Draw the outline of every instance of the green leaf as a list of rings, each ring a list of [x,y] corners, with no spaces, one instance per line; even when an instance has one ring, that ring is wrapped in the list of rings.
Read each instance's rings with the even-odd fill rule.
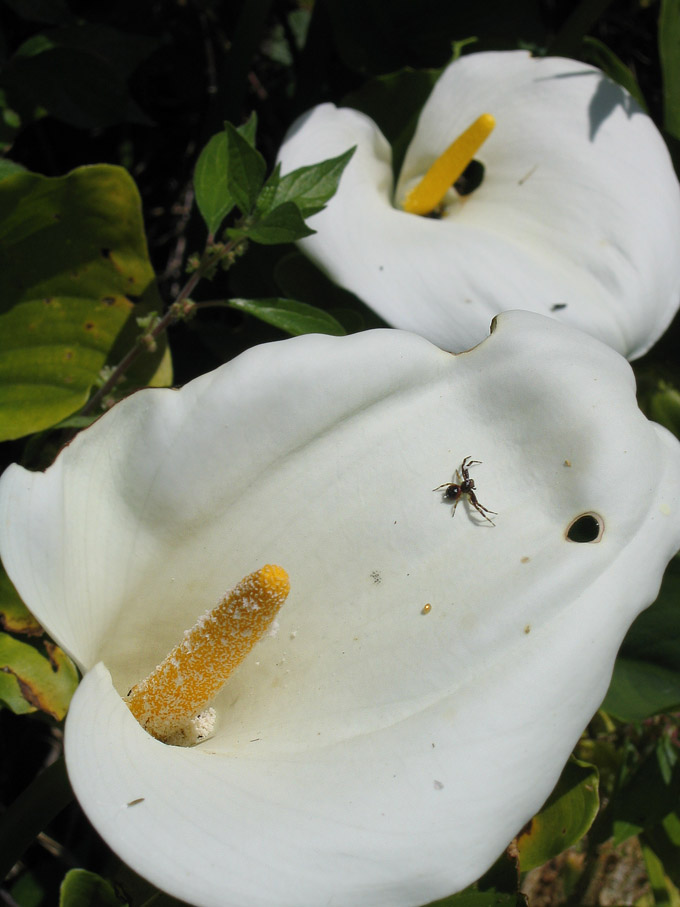
[[[42,872],[25,869],[11,882],[9,889],[12,900],[10,903],[21,905],[21,907],[42,907],[46,902],[48,895],[46,889],[45,880],[41,879]]]
[[[306,236],[312,235],[315,231],[307,227],[296,205],[292,202],[285,202],[268,213],[256,218],[252,224],[227,231],[227,235],[234,239],[247,238],[254,242],[266,245],[273,245],[293,242]]]
[[[280,172],[281,168],[280,163],[277,163],[274,169],[269,176],[261,190],[256,203],[256,216],[262,216],[271,211],[273,207],[277,204],[276,197],[281,178]]]
[[[82,869],[72,869],[67,873],[62,882],[60,889],[59,907],[127,907],[128,902],[119,898],[112,884],[108,881],[95,873]]]
[[[643,110],[647,111],[646,103],[640,87],[633,73],[613,51],[601,41],[591,36],[585,36],[583,40],[583,58],[603,70],[608,76],[626,89],[637,102]]]
[[[344,328],[330,315],[324,311],[304,303],[289,299],[275,298],[266,299],[230,299],[228,303],[229,307],[245,312],[294,336],[310,333],[318,333],[339,336],[346,334]]]
[[[356,150],[355,146],[338,156],[309,166],[302,167],[282,177],[276,187],[271,207],[273,208],[286,202],[293,202],[299,210],[304,219],[322,210],[327,202],[336,192],[343,171]]]
[[[249,119],[237,128],[237,131],[248,143],[252,148],[255,148],[257,127],[257,115],[255,111],[252,111]]]
[[[648,881],[652,890],[653,902],[656,907],[676,907],[680,902],[680,893],[669,876],[666,865],[662,863],[657,854],[650,847],[643,845],[642,850]]]
[[[454,40],[452,43],[451,62],[454,62],[461,57],[465,47],[478,42],[479,38],[476,36],[471,36],[458,40]]]
[[[0,158],[0,180],[2,180],[9,176],[25,171],[25,168],[20,164],[6,158]]]
[[[323,307],[326,311],[337,312],[337,317],[347,329],[354,332],[368,328],[379,328],[388,326],[355,296],[345,289],[333,283],[305,255],[294,249],[279,259],[274,268],[274,277],[278,288],[282,295]]]
[[[15,678],[23,698],[32,708],[43,711],[57,720],[61,720],[65,715],[71,698],[78,683],[78,676],[75,666],[62,650],[52,643],[45,642],[46,655],[42,655],[36,647],[16,639],[8,634],[0,632],[0,671]]]
[[[230,123],[225,123],[225,129],[211,138],[200,154],[194,172],[194,183],[197,205],[211,235],[215,235],[224,220],[236,204],[243,213],[251,212],[261,188],[266,167],[264,160],[254,147],[257,120],[254,112],[248,121],[236,130]]]
[[[4,706],[10,709],[14,714],[21,715],[35,712],[36,708],[22,695],[21,687],[17,679],[12,673],[6,672],[0,669],[0,708]]]
[[[73,793],[68,780],[63,755],[45,768],[17,797],[8,804],[0,816],[0,879],[5,878],[25,851],[35,839],[46,827],[73,799]]]
[[[618,655],[608,693],[602,706],[604,710],[621,721],[631,722],[644,720],[656,714],[675,711],[680,703],[680,679],[677,672],[649,662]]]
[[[615,847],[630,837],[648,829],[652,829],[675,809],[680,793],[680,762],[676,761],[669,778],[666,774],[664,744],[660,742],[656,748],[640,765],[622,789],[616,792],[603,817],[608,823]]]
[[[680,0],[662,0],[659,18],[658,37],[659,53],[662,72],[664,112],[664,129],[677,139],[680,139]]]
[[[680,438],[680,392],[674,382],[678,376],[673,376],[673,382],[667,374],[663,379],[655,373],[651,374],[644,373],[639,376],[638,391],[638,398],[640,407],[648,418],[668,428],[676,437]]]
[[[680,703],[680,627],[677,616],[678,602],[680,598],[680,558],[676,556],[668,565],[657,600],[635,620],[623,642],[615,666],[611,684],[602,706],[603,710],[623,721],[635,721],[644,719],[658,713],[676,709]]]
[[[660,823],[649,829],[641,836],[643,844],[650,846],[654,853],[661,862],[674,885],[680,886],[680,817],[677,812],[672,812],[663,819]]]
[[[62,178],[48,178],[30,173],[16,174],[0,182],[0,440],[12,439],[50,427],[79,409],[85,402],[114,343],[139,298],[154,299],[161,308],[146,247],[139,194],[131,177],[123,168],[105,165],[78,168]]]
[[[227,140],[226,133],[222,131],[211,138],[200,154],[194,170],[194,185],[197,205],[211,235],[215,235],[223,221],[234,207],[235,201],[228,188],[227,171]]]
[[[0,86],[0,153],[5,154],[11,147],[21,127],[21,117],[9,104],[5,91]],[[5,163],[11,165],[13,162],[8,161]],[[8,175],[6,170],[2,177]]]
[[[593,766],[572,758],[565,767],[555,789],[542,809],[531,821],[529,828],[518,836],[517,841],[521,871],[525,872],[542,865],[580,840],[590,827],[597,814],[599,806],[598,786],[599,778],[597,769]]]
[[[589,33],[598,20],[604,13],[613,0],[581,0],[579,2],[572,4],[568,15],[547,49],[547,54],[551,56],[573,56],[578,49],[584,36]]]
[[[14,54],[18,57],[31,57],[57,46],[53,40],[48,35],[40,33],[32,36],[20,45]]]
[[[26,607],[16,591],[2,564],[0,562],[0,627],[11,632],[29,635],[41,635],[43,631],[41,626]]]
[[[225,123],[226,147],[226,182],[228,191],[243,214],[247,214],[253,209],[263,183],[266,169],[265,160],[241,133],[229,123]]]

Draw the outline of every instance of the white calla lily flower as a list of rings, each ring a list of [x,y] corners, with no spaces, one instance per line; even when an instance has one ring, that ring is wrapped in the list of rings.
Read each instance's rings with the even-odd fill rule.
[[[666,430],[646,420],[636,406],[632,372],[624,359],[600,342],[548,318],[522,311],[500,315],[488,340],[457,357],[412,334],[386,330],[339,338],[308,336],[257,347],[179,390],[148,389],[124,400],[72,442],[44,474],[11,466],[0,481],[0,551],[7,570],[30,609],[85,672],[66,721],[66,761],[76,795],[97,830],[123,860],[162,889],[201,907],[316,907],[320,902],[357,907],[415,907],[463,888],[480,876],[548,796],[575,742],[606,692],[618,646],[634,617],[655,598],[666,563],[680,545],[680,445]],[[279,632],[261,639],[213,700],[217,721],[214,737],[194,747],[169,746],[145,732],[123,700],[206,610],[246,574],[269,562],[281,565],[290,576],[290,595],[278,614]],[[463,493],[452,517],[457,469],[466,457],[479,505],[497,513],[491,525]],[[600,532],[591,542],[571,542],[568,527],[586,512]]]
[[[328,104],[318,106],[293,125],[278,155],[284,173],[357,146],[336,193],[324,210],[308,220],[317,233],[300,241],[300,248],[336,282],[352,291],[391,325],[420,334],[445,349],[460,352],[481,341],[502,299],[504,309],[529,309],[558,318],[593,335],[632,360],[645,353],[663,333],[680,304],[680,258],[675,247],[680,230],[680,191],[665,144],[653,123],[626,91],[594,67],[566,58],[533,58],[523,51],[473,53],[447,66],[424,106],[394,188],[391,148],[375,123],[361,112]],[[462,197],[450,186],[435,210],[435,219],[403,210],[410,193],[437,159],[474,121],[486,140],[479,150],[467,152],[485,166],[481,186]]]

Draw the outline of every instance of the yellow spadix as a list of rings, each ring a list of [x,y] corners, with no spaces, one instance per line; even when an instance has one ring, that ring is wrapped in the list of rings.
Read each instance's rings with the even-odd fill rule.
[[[267,565],[243,579],[214,609],[205,613],[190,630],[185,631],[183,639],[154,670],[149,676],[134,687],[125,699],[134,716],[150,734],[166,742],[181,741],[184,729],[219,691],[230,675],[270,627],[289,592],[290,586],[287,572],[279,566]]]
[[[486,113],[477,118],[434,162],[417,185],[407,195],[403,205],[404,211],[425,216],[435,210],[454,183],[462,174],[478,150],[491,133],[495,125],[495,118],[490,114]]]

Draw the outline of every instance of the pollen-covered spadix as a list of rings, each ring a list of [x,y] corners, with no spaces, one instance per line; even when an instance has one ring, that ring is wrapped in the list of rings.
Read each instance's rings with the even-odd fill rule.
[[[184,631],[182,638],[153,671],[129,691],[125,699],[127,705],[142,727],[158,739],[180,745],[193,745],[207,735],[199,733],[205,722],[202,713],[255,645],[270,628],[289,592],[288,576],[283,569],[275,565],[266,565],[245,578],[213,608],[203,614],[192,628]],[[211,707],[209,725],[211,737],[214,711]]]
[[[44,475],[11,467],[0,482],[0,549],[8,571],[32,611],[86,672],[66,722],[66,759],[74,791],[98,831],[123,860],[160,887],[201,907],[318,907],[319,903],[372,907],[416,907],[474,882],[545,800],[576,740],[606,691],[616,650],[633,617],[654,598],[665,564],[680,544],[680,445],[666,431],[647,421],[636,407],[632,374],[625,360],[592,338],[538,315],[514,311],[499,317],[491,337],[466,354],[450,356],[414,335],[382,330],[343,338],[308,336],[256,348],[180,390],[145,390],[122,402],[74,440]],[[191,750],[167,746],[143,731],[121,697],[163,657],[200,612],[262,563],[280,563],[290,575],[291,593],[279,615],[279,632],[258,642],[213,702],[218,717],[215,737]],[[478,502],[497,514],[490,525],[462,492],[454,516],[445,492],[465,458]],[[575,518],[588,512],[602,530],[592,542],[576,543],[566,535]]]
[[[680,260],[676,246],[680,228],[680,190],[666,145],[652,121],[623,88],[595,68],[579,61],[553,57],[533,58],[525,51],[469,53],[443,71],[423,109],[394,187],[391,147],[375,123],[359,111],[327,104],[316,107],[293,125],[278,155],[284,173],[357,146],[333,199],[309,221],[316,233],[300,241],[300,248],[336,282],[354,293],[392,326],[418,333],[445,349],[459,353],[484,339],[491,318],[500,311],[522,308],[545,314],[590,333],[630,359],[640,356],[662,335],[680,304]],[[484,176],[475,191],[460,197],[452,185],[435,219],[419,215],[432,210],[428,199],[416,215],[403,210],[406,200],[447,146],[484,112],[494,115],[495,128],[475,156]]]

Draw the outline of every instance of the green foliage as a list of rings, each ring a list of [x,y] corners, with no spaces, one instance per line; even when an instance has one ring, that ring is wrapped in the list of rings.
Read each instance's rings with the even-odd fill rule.
[[[250,222],[240,227],[232,228],[227,230],[227,235],[234,240],[249,239],[257,243],[268,245],[282,244],[292,242],[310,235],[315,231],[306,226],[298,208],[294,202],[285,202],[272,210],[258,216]]]
[[[606,812],[602,814],[601,821],[606,827],[607,836],[612,836],[615,845],[640,832],[654,829],[670,814],[674,813],[680,798],[680,764],[677,753],[667,737],[663,737],[630,775],[615,794]]]
[[[572,758],[565,767],[556,787],[544,806],[532,820],[528,828],[519,835],[517,841],[521,870],[525,872],[540,866],[580,840],[590,827],[597,814],[599,806],[598,788],[599,778],[597,769],[593,766]]]
[[[109,881],[94,873],[83,869],[72,869],[65,876],[60,888],[59,907],[127,907],[128,902],[118,897],[114,888]]]
[[[657,601],[636,619],[625,638],[616,661],[613,678],[602,708],[622,721],[637,721],[663,711],[672,711],[680,707],[680,626],[678,622],[678,602],[680,595],[680,558],[676,557],[668,565]]]
[[[269,192],[261,210],[270,212],[287,203],[295,204],[302,218],[306,218],[321,211],[337,190],[342,173],[354,154],[355,146],[337,157],[326,160],[313,165],[302,167],[282,177],[275,170],[268,184]]]
[[[669,380],[670,376],[663,377],[645,374],[639,380],[638,398],[640,406],[650,419],[662,425],[672,432],[676,437],[680,437],[680,392],[677,388],[675,380]]]
[[[28,711],[26,703],[32,711],[38,709],[58,720],[63,719],[78,682],[78,674],[71,660],[56,646],[45,642],[45,655],[32,645],[21,641],[6,633],[0,633],[0,697],[14,711],[21,713]]]
[[[285,295],[330,310],[349,332],[376,327],[386,327],[385,323],[350,292],[334,283],[316,267],[301,253],[295,250],[288,253],[279,258],[273,270],[274,277],[277,285]]]
[[[249,213],[257,198],[263,182],[266,166],[264,160],[254,146],[257,120],[254,114],[245,125],[237,129],[225,122],[224,130],[212,137],[199,156],[194,172],[194,183],[196,194],[196,202],[211,235],[215,235],[223,221],[236,205],[244,213]]]
[[[11,632],[28,635],[40,635],[43,629],[26,607],[16,591],[0,561],[0,627]]]
[[[661,9],[659,19],[659,53],[662,71],[664,115],[664,129],[676,139],[680,139],[680,0],[661,0]]]
[[[666,872],[666,867],[651,847],[643,845],[642,851],[648,878],[656,907],[677,907],[680,902],[680,893],[672,880],[672,869],[678,865],[678,853],[675,854],[675,862],[670,864],[671,871]]]
[[[583,40],[583,56],[587,61],[600,68],[615,81],[626,89],[638,103],[643,110],[647,111],[647,106],[639,85],[633,73],[609,47],[601,41],[591,36],[586,36]]]
[[[654,860],[663,871],[664,876],[668,877],[674,886],[680,888],[680,816],[677,808],[652,827],[647,829],[642,837],[643,849],[654,855]],[[649,856],[645,852],[645,859],[649,868]],[[659,871],[655,865],[655,874]],[[665,879],[662,884],[666,887]]]
[[[309,333],[321,333],[339,336],[345,334],[345,330],[340,323],[329,314],[317,308],[295,300],[278,298],[268,299],[232,299],[227,302],[230,307],[247,313],[294,336]]]
[[[518,890],[519,882],[519,871],[516,856],[511,856],[508,849],[499,858],[496,862],[475,884],[460,892],[427,905],[427,907],[494,907],[499,904],[503,907],[527,907],[527,898]]]
[[[117,337],[132,312],[134,300],[156,298],[153,272],[149,263],[137,189],[128,174],[120,168],[102,165],[80,168],[63,177],[52,179],[29,173],[16,174],[0,182],[0,439],[15,438],[52,426],[84,404]]]
[[[11,147],[22,125],[20,115],[8,103],[5,91],[0,86],[0,153],[6,153]],[[8,160],[5,164],[12,164]],[[19,166],[18,170],[25,169]]]
[[[226,189],[243,215],[249,213],[254,207],[265,177],[266,165],[263,157],[255,148],[251,142],[229,123],[225,123],[226,173]]]
[[[60,721],[65,716],[69,703],[78,682],[78,674],[71,660],[56,646],[46,641],[41,646],[36,638],[43,635],[42,628],[25,606],[0,562],[0,625],[7,633],[0,632],[0,702],[17,714],[24,714],[39,710]],[[11,634],[19,634],[36,640],[36,646],[22,641]]]
[[[558,33],[548,47],[548,54],[555,56],[571,56],[575,55],[584,37],[589,33],[593,26],[612,2],[612,0],[581,0],[573,5],[573,7],[569,12]]]
[[[5,878],[35,837],[74,797],[67,776],[63,756],[50,764],[34,778],[30,785],[17,796],[16,791],[12,791],[9,804],[0,816],[0,879]]]
[[[304,219],[320,211],[336,191],[343,171],[353,153],[353,148],[335,158],[301,168],[282,177],[277,166],[264,184],[265,162],[254,146],[256,120],[252,117],[246,124],[238,129],[226,122],[224,131],[212,137],[199,156],[194,175],[197,204],[211,236],[215,235],[226,218],[236,206],[243,216],[234,227],[227,228],[226,235],[235,243],[248,239],[260,244],[273,245],[293,242],[315,232],[304,224]]]
[[[221,132],[212,137],[199,156],[194,172],[194,184],[197,205],[211,235],[215,235],[223,221],[233,208],[235,203],[228,190],[227,181],[227,141],[226,132]]]
[[[26,169],[21,165],[7,159],[0,158],[0,180],[17,173],[23,172]]]

